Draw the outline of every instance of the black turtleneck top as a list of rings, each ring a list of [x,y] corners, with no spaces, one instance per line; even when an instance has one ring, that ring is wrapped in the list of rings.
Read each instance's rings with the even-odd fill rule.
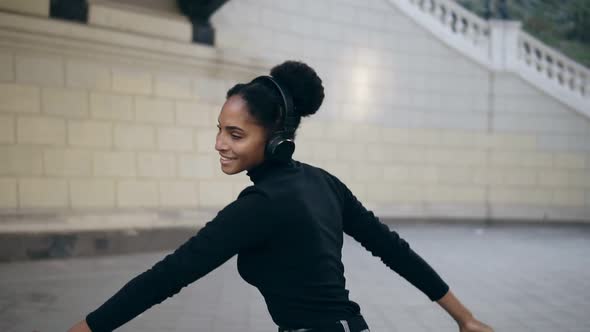
[[[181,289],[215,269],[233,256],[238,254],[238,270],[243,279],[259,289],[264,298],[273,321],[279,326],[294,328],[311,327],[348,318],[360,314],[360,307],[348,298],[341,255],[343,232],[351,236],[386,265],[410,282],[433,301],[440,299],[450,289],[439,276],[396,232],[391,230],[361,204],[346,186],[336,177],[324,170],[295,160],[284,163],[265,162],[246,172],[254,184],[244,189],[235,201],[225,207],[191,238],[152,267],[131,280],[96,310],[87,315],[86,320],[93,332],[112,331],[151,307],[178,293]]]

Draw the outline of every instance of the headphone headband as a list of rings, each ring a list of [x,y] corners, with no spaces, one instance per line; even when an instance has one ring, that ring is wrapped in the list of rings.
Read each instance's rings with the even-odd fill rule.
[[[280,107],[280,113],[282,129],[283,132],[287,132],[287,126],[289,119],[295,116],[294,109],[293,101],[291,96],[287,90],[282,88],[278,82],[271,76],[263,75],[264,76],[259,76],[255,78],[252,82],[265,80],[271,82],[273,85],[279,92],[281,96],[283,103],[283,107]]]
[[[294,131],[292,122],[294,122],[295,116],[293,100],[291,96],[287,90],[282,88],[276,80],[270,76],[265,75],[254,78],[251,83],[258,81],[269,81],[279,92],[282,98],[283,104],[279,109],[281,114],[280,115],[281,130],[272,134],[267,144],[265,151],[266,156],[270,159],[280,160],[285,161],[290,159],[295,149],[295,145],[294,141],[291,137]]]

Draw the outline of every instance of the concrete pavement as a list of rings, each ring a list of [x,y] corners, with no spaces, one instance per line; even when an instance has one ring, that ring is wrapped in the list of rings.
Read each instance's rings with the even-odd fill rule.
[[[590,332],[590,226],[515,225],[405,224],[390,226],[409,242],[411,246],[437,270],[464,304],[481,320],[490,324],[498,331]],[[63,331],[103,302],[131,278],[147,269],[166,255],[166,251],[161,252],[102,257],[77,258],[0,264],[0,332]],[[235,258],[158,306],[152,308],[122,327],[118,331],[168,332],[230,331],[276,331],[260,294],[238,276]],[[347,236],[343,252],[348,287],[352,299],[359,303],[372,331],[458,331],[452,320],[441,308],[363,249],[358,243]]]

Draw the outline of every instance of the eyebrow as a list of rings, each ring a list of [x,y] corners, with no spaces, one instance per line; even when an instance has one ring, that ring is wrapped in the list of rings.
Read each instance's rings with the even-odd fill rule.
[[[236,126],[225,126],[226,130],[234,130],[238,131],[245,132],[244,130]],[[220,126],[219,123],[218,126]]]

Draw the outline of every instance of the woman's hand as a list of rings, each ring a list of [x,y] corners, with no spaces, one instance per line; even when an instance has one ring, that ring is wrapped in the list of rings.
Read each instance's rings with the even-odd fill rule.
[[[489,326],[481,322],[474,318],[472,318],[460,324],[459,323],[460,331],[461,332],[494,332],[494,330]]]
[[[68,332],[93,332],[87,324],[85,320],[83,320],[77,323],[68,330]]]

